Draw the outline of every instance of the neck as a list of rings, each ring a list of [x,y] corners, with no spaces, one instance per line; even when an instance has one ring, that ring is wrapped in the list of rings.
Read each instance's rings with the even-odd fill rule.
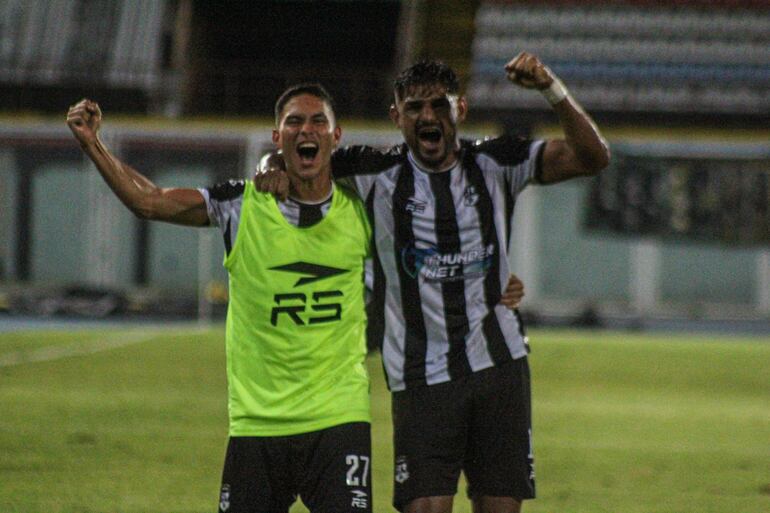
[[[323,177],[319,176],[313,179],[308,180],[304,180],[298,177],[290,177],[290,190],[289,195],[295,200],[306,203],[315,203],[322,202],[330,196],[332,189],[332,183],[328,176]]]
[[[437,165],[427,165],[424,163],[410,150],[408,156],[412,163],[412,164],[416,166],[421,170],[428,173],[437,173],[444,172],[454,167],[459,162],[459,156],[457,152],[453,152],[452,157]]]
[[[334,190],[334,186],[333,182],[330,188],[326,195],[322,197],[317,199],[299,198],[292,193],[288,194],[288,200],[294,203],[299,205],[312,206],[320,205],[330,201]]]

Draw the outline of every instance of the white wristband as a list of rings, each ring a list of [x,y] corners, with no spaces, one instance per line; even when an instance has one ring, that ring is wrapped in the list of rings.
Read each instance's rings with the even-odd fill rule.
[[[569,93],[564,85],[558,78],[554,78],[552,84],[546,89],[541,90],[541,92],[550,105],[554,105],[560,102],[567,97]]]

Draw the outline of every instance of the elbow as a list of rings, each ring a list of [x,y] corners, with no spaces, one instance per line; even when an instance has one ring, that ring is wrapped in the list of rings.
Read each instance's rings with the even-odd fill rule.
[[[140,220],[152,220],[157,219],[152,212],[144,209],[138,208],[130,208],[131,211],[136,218]]]
[[[159,218],[159,214],[154,206],[154,202],[145,200],[127,205],[129,209],[138,220],[156,220]]]
[[[597,151],[588,161],[584,163],[584,171],[587,176],[597,176],[608,167],[611,159],[611,155],[609,147],[603,143],[601,151]]]

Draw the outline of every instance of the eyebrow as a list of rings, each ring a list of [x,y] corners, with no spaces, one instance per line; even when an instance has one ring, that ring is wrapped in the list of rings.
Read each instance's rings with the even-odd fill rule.
[[[440,105],[446,105],[451,103],[450,99],[446,96],[441,96],[436,98],[428,99],[421,99],[405,100],[404,102],[407,107],[415,107],[420,106],[428,102],[433,106]]]
[[[286,121],[290,121],[302,120],[309,116],[305,116],[307,115],[296,113],[298,114],[288,114],[285,118]],[[312,114],[308,117],[313,120],[321,120],[319,119],[327,120],[329,119],[327,115],[322,112]]]

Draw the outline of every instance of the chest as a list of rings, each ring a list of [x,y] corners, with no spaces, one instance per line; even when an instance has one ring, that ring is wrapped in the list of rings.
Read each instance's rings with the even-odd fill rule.
[[[435,243],[458,241],[473,245],[489,238],[488,230],[494,230],[493,216],[496,209],[496,199],[497,187],[495,183],[487,183],[480,174],[475,176],[458,167],[450,172],[433,174],[414,172],[398,179],[388,196],[390,203],[384,208],[392,212],[395,234],[408,228],[415,240],[431,241]]]

